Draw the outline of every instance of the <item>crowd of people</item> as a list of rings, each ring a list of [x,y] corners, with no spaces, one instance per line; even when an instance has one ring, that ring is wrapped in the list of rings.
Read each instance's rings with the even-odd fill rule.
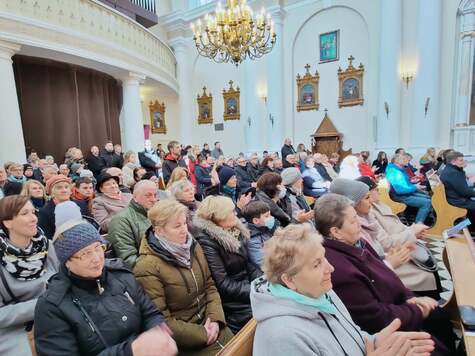
[[[108,141],[101,150],[95,145],[85,157],[78,147],[69,148],[62,162],[30,152],[27,162],[6,162],[0,169],[0,355],[41,355],[216,355],[252,317],[258,321],[253,345],[255,355],[455,355],[456,339],[447,315],[439,306],[441,287],[436,263],[422,241],[432,217],[429,178],[438,173],[446,190],[449,203],[466,208],[470,219],[475,212],[475,178],[465,174],[463,154],[449,149],[437,154],[431,147],[420,160],[418,170],[411,164],[412,156],[399,148],[390,159],[381,151],[370,165],[368,150],[341,158],[336,154],[309,153],[302,143],[295,150],[290,139],[286,139],[281,151],[226,157],[219,141],[213,147],[185,146],[172,140],[165,150],[146,141],[142,152],[122,152],[121,146]],[[378,182],[384,179],[389,185],[392,198],[416,209],[414,224],[405,224],[379,199]]]

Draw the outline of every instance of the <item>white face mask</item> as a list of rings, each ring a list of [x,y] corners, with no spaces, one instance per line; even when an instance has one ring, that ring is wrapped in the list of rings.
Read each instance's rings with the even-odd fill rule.
[[[278,194],[279,199],[283,199],[286,195],[286,191],[287,191],[285,187],[281,186],[280,188],[279,186],[279,196]]]

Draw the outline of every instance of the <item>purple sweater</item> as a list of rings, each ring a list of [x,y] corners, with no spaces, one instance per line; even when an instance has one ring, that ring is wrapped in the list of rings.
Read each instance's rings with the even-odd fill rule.
[[[356,324],[369,333],[377,333],[396,318],[400,319],[402,323],[401,330],[409,331],[414,330],[421,330],[423,319],[421,311],[416,305],[406,303],[406,300],[414,296],[402,283],[396,274],[388,267],[382,261],[367,242],[363,248],[352,246],[336,240],[325,239],[324,244],[327,259],[335,268],[332,277],[333,289],[344,303]]]

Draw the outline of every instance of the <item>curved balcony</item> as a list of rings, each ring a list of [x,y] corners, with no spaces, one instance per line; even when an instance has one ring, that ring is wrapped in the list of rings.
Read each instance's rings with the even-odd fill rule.
[[[36,48],[63,53],[104,65],[116,68],[117,77],[124,71],[140,73],[147,77],[163,83],[176,91],[178,86],[176,80],[176,59],[171,49],[147,29],[121,13],[95,0],[1,0],[0,5],[0,40],[5,40],[20,44],[25,47]]]

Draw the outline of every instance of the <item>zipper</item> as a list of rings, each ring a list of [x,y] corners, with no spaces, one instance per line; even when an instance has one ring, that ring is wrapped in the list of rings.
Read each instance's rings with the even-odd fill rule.
[[[190,270],[194,283],[195,283],[197,296],[196,298],[198,306],[198,313],[197,313],[200,320],[202,319],[202,318],[199,312],[200,308],[200,300],[198,296],[199,294],[198,284],[194,273],[192,268],[190,268]]]

